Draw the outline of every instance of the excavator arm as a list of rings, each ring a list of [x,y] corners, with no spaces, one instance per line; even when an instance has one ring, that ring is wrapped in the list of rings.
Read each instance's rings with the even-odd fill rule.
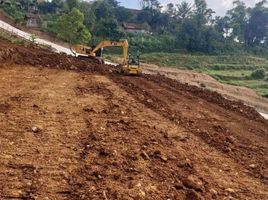
[[[128,51],[129,45],[127,40],[122,40],[124,41],[115,42],[117,41],[103,41],[98,44],[91,52],[90,55],[92,56],[96,56],[96,52],[100,49],[107,47],[122,47],[123,51],[123,65],[126,65],[127,61]]]

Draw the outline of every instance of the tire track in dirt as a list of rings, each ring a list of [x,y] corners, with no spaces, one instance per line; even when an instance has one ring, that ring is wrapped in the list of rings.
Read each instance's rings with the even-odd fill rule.
[[[105,100],[102,109],[98,109],[93,105],[85,107],[85,111],[84,115],[88,123],[84,141],[82,145],[84,149],[80,155],[80,167],[70,180],[73,190],[70,194],[70,199],[111,199],[136,198],[143,199],[146,191],[150,197],[155,199],[168,198],[170,193],[177,194],[176,189],[170,185],[164,185],[162,189],[170,192],[162,193],[146,179],[155,179],[158,181],[166,182],[167,177],[171,178],[169,174],[160,173],[156,166],[149,166],[148,170],[143,169],[147,164],[146,159],[152,159],[162,167],[165,159],[164,155],[161,155],[170,144],[161,136],[163,141],[159,140],[159,136],[149,135],[147,131],[152,132],[156,131],[149,126],[145,120],[140,117],[137,113],[143,112],[133,99],[129,99],[122,94],[118,90],[107,78],[101,77],[97,77],[92,84],[92,77],[88,82],[93,85],[87,85],[79,89],[85,93],[91,93],[91,95],[102,95]],[[192,173],[192,167],[185,166],[179,174],[186,176]],[[148,156],[145,152],[151,146],[161,146],[154,150],[152,149]],[[144,132],[140,132],[140,127],[144,128]],[[184,196],[182,190],[180,196]],[[147,180],[141,181],[142,177]],[[122,187],[125,183],[126,188]],[[157,194],[161,196],[157,198]],[[166,165],[165,168],[170,168]]]
[[[267,184],[268,178],[267,169],[268,161],[266,156],[268,152],[267,148],[268,127],[266,122],[260,118],[257,122],[248,119],[248,114],[246,113],[244,120],[245,125],[241,126],[242,123],[241,118],[237,119],[236,109],[233,111],[227,111],[215,104],[211,104],[210,100],[207,101],[199,98],[200,94],[195,97],[195,94],[181,89],[183,85],[179,85],[173,87],[165,82],[166,79],[160,81],[160,80],[149,77],[149,81],[145,78],[121,77],[121,79],[113,76],[113,80],[140,102],[177,124],[181,124],[183,127],[192,132],[212,147],[224,153],[238,162],[247,170],[249,174]],[[267,129],[261,128],[266,126]],[[225,107],[229,110],[228,106]]]
[[[73,189],[70,193],[69,199],[122,199],[126,198],[149,199],[195,199],[203,196],[210,200],[213,196],[210,191],[213,188],[217,190],[219,196],[223,197],[227,195],[225,189],[229,187],[236,187],[236,194],[231,195],[236,198],[250,197],[254,196],[264,200],[268,193],[255,191],[265,191],[259,182],[252,185],[253,180],[243,173],[241,167],[235,165],[233,161],[223,155],[220,155],[205,144],[198,142],[198,138],[195,138],[180,127],[180,125],[173,125],[130,97],[125,93],[115,86],[115,83],[108,81],[103,77],[94,78],[90,78],[89,84],[79,88],[84,93],[94,95],[103,95],[106,103],[100,102],[102,109],[94,107],[98,104],[85,107],[84,117],[87,119],[88,129],[85,133],[85,138],[82,144],[84,150],[80,155],[80,166],[71,177],[70,184]],[[195,189],[189,188],[186,181],[188,176],[200,177],[197,179],[203,181],[204,187]],[[222,166],[223,161],[226,165],[223,169],[227,175],[220,175],[218,171]],[[236,175],[239,170],[239,180],[232,180]],[[246,187],[242,185],[252,184],[251,187]],[[133,105],[130,107],[125,107],[128,105]],[[145,112],[148,116],[143,116]],[[225,168],[229,168],[227,172]]]

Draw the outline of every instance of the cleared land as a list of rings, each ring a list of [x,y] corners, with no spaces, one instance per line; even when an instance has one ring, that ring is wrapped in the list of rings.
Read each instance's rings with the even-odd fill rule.
[[[191,70],[179,69],[175,68],[161,67],[155,65],[149,64],[143,64],[143,66],[145,73],[152,74],[160,74],[172,79],[176,80],[182,83],[186,83],[192,85],[205,88],[210,90],[215,91],[221,94],[227,98],[230,99],[241,101],[248,105],[253,107],[261,112],[268,113],[268,99],[257,95],[255,91],[251,89],[244,87],[221,83],[212,77],[203,73],[195,72]]]
[[[63,55],[59,55],[31,47],[27,48],[14,45],[1,41],[0,48],[0,174],[0,199],[173,199],[268,199],[268,132],[268,123],[254,110],[238,102],[229,101],[217,93],[171,80],[159,75],[148,75],[141,77],[129,77],[116,74],[111,66],[100,65],[89,60],[84,61]]]

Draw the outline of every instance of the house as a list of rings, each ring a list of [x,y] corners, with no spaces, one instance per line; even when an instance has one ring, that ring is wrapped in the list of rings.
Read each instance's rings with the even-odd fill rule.
[[[27,27],[36,28],[47,28],[47,17],[45,15],[41,15],[37,14],[28,13],[25,18],[26,24]]]
[[[26,22],[27,20],[26,26],[29,27],[35,28],[39,27],[40,21],[40,17],[38,15],[32,14],[27,14],[26,17]]]
[[[123,23],[122,26],[125,31],[129,33],[134,33],[147,34],[150,32],[142,28],[139,24],[131,23]]]

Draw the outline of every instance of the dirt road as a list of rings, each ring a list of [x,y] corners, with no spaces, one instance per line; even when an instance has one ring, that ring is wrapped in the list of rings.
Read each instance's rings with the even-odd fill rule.
[[[254,110],[237,102],[232,102],[213,92],[187,85],[159,76],[128,77],[113,73],[113,67],[79,60],[71,57],[58,55],[38,49],[20,47],[3,42],[0,45],[0,120],[0,199],[69,199],[186,199],[190,200],[201,199],[268,199],[268,193],[268,123]]]

